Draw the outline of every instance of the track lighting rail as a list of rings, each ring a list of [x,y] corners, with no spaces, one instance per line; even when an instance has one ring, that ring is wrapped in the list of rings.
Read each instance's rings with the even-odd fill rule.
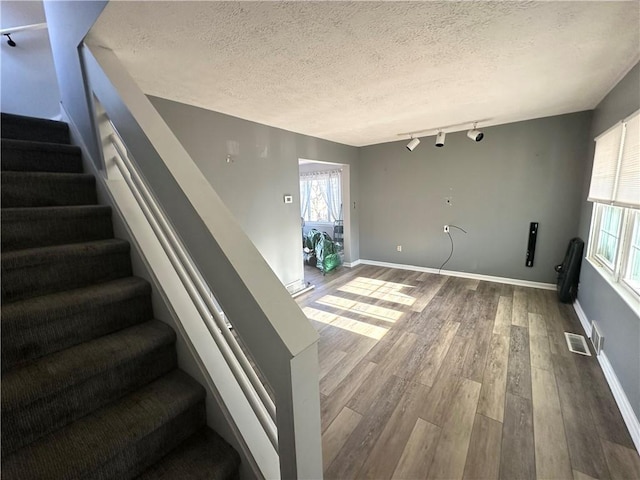
[[[425,136],[436,134],[435,147],[444,147],[446,134],[457,131],[454,127],[459,127],[469,125],[470,122],[457,124],[439,128],[397,134],[400,136],[409,136],[410,139],[406,147],[411,153],[420,143],[420,139],[418,138],[418,134]],[[485,119],[473,122],[471,129],[467,131],[467,137],[476,142],[480,142],[484,137],[484,133],[477,129],[477,124],[481,122],[486,122],[491,119]]]
[[[441,131],[445,133],[452,133],[463,130],[469,125],[478,124],[489,122],[492,118],[484,118],[486,119],[481,119],[438,127],[408,132],[400,133],[396,134],[399,136],[407,136],[411,137],[437,135],[436,134]]]

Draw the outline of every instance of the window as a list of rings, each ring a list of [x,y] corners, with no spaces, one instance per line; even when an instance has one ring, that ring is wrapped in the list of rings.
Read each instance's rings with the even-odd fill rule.
[[[632,214],[633,218],[631,225],[631,239],[629,245],[629,251],[628,260],[625,267],[625,272],[624,281],[636,292],[640,294],[640,212],[637,211]]]
[[[301,217],[307,222],[328,223],[332,223],[342,218],[341,171],[339,170],[305,173],[300,175],[301,205]]]
[[[620,284],[636,295],[640,295],[640,211],[635,209],[618,207],[595,203],[592,223],[592,235],[590,241],[589,259],[594,266],[607,272],[611,280]]]
[[[612,270],[615,268],[616,259],[617,255],[620,238],[621,222],[623,211],[621,208],[604,205],[598,205],[600,218],[596,245],[596,256],[601,260]]]
[[[620,122],[597,138],[591,183],[588,200],[594,202],[594,206],[587,258],[609,281],[624,298],[633,298],[636,305],[640,294],[640,111]]]

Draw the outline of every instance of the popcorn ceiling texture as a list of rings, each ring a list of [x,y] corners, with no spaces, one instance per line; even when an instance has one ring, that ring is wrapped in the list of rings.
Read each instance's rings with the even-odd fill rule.
[[[93,42],[113,49],[145,93],[217,111],[272,126],[355,146],[398,140],[397,133],[431,129],[468,122],[449,131],[468,129],[473,120],[486,119],[479,127],[592,109],[640,57],[639,2],[172,2],[130,2],[110,1],[91,33]]]

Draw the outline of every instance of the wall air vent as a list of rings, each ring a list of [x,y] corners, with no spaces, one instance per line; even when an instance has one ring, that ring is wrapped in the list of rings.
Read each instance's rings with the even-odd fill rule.
[[[568,347],[571,352],[587,356],[591,356],[587,343],[585,339],[582,335],[573,334],[573,333],[564,332]]]
[[[591,341],[593,345],[596,355],[599,355],[602,349],[603,343],[603,338],[601,334],[596,325],[595,321],[592,321],[591,337]]]

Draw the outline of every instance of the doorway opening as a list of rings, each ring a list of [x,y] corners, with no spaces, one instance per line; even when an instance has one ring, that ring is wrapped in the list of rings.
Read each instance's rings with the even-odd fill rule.
[[[341,265],[351,261],[351,243],[350,194],[350,170],[348,164],[304,159],[299,159],[301,232],[303,243],[303,271],[306,285],[310,285],[307,276],[312,278],[318,274],[313,268],[318,266],[324,275],[323,265],[313,265],[313,253],[308,249],[304,251],[305,246],[304,241],[312,230],[322,232],[323,238],[330,239],[335,250],[339,255]]]

